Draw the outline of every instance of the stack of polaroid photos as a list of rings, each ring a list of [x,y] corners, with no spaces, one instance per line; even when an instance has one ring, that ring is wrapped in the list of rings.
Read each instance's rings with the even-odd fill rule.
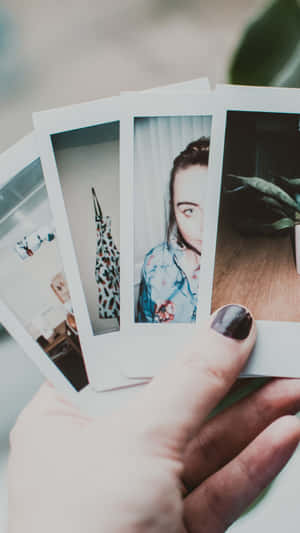
[[[0,320],[50,381],[61,391],[74,395],[89,387],[100,392],[146,384],[178,353],[194,334],[198,324],[217,308],[229,303],[238,303],[249,307],[257,321],[258,340],[250,360],[243,372],[243,376],[300,376],[300,91],[292,89],[246,87],[220,85],[212,92],[206,78],[180,84],[41,112],[33,114],[34,131],[0,156]]]

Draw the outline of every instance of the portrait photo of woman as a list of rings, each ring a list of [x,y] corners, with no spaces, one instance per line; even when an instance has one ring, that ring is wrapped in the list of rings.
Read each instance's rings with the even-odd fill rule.
[[[135,293],[136,302],[135,321],[153,323],[192,323],[196,321],[198,297],[198,290],[201,262],[204,216],[204,204],[208,175],[209,146],[210,138],[210,116],[200,117],[154,117],[143,119],[141,125],[146,141],[147,137],[145,120],[153,123],[148,126],[153,145],[157,145],[158,150],[157,154],[153,153],[144,162],[145,173],[152,187],[145,183],[146,179],[141,180],[141,174],[135,175],[137,181],[143,181],[144,198],[143,211],[141,207],[141,198],[136,202],[137,208],[135,214],[143,215],[143,220],[135,220],[136,235],[135,244],[135,266],[137,278]],[[137,251],[142,248],[137,238],[145,245],[145,240],[150,242],[139,265],[137,259]],[[161,168],[166,167],[169,161],[169,169],[160,180],[154,177],[159,174],[158,165],[160,159],[165,159]],[[138,149],[138,135],[142,136],[142,132],[136,129],[135,136]],[[153,166],[153,172],[149,180],[149,167]],[[162,137],[166,146],[163,151]],[[163,125],[164,120],[169,122]],[[146,196],[145,186],[148,191]]]

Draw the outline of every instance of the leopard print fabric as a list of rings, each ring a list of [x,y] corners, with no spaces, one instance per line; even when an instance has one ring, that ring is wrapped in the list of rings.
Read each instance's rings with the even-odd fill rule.
[[[117,318],[119,321],[120,313],[120,253],[113,241],[111,231],[111,220],[109,216],[101,217],[96,215],[97,247],[95,274],[96,281],[98,286],[98,300],[99,318]]]

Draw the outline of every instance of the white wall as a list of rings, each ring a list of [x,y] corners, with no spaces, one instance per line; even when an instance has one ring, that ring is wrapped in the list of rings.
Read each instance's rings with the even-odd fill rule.
[[[120,248],[120,212],[119,189],[119,145],[118,140],[111,140],[106,140],[105,125],[99,127],[103,133],[96,132],[94,142],[85,143],[85,129],[81,133],[82,144],[78,139],[72,144],[72,132],[68,133],[69,138],[64,144],[59,141],[55,149],[56,160],[64,197],[65,204],[68,216],[82,282],[94,334],[99,334],[118,328],[117,319],[98,319],[98,292],[94,274],[96,255],[96,229],[91,191],[91,187],[95,187],[102,209],[103,215],[109,215],[112,220],[112,234],[116,245]],[[111,129],[110,125],[106,126]]]
[[[57,240],[51,242],[43,243],[40,249],[31,257],[23,261],[12,247],[1,248],[0,253],[0,292],[3,299],[15,313],[26,328],[32,320],[40,315],[49,308],[53,308],[52,319],[52,328],[65,319],[65,310],[50,286],[53,277],[62,270],[62,266],[57,246]]]

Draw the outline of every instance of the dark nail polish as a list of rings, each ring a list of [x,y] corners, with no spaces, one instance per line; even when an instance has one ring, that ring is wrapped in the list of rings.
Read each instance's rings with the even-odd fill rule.
[[[238,340],[242,340],[246,338],[249,334],[251,328],[252,322],[252,318],[248,310],[243,307],[239,305],[234,304],[230,304],[220,309],[216,315],[211,325],[212,328],[225,336]]]

